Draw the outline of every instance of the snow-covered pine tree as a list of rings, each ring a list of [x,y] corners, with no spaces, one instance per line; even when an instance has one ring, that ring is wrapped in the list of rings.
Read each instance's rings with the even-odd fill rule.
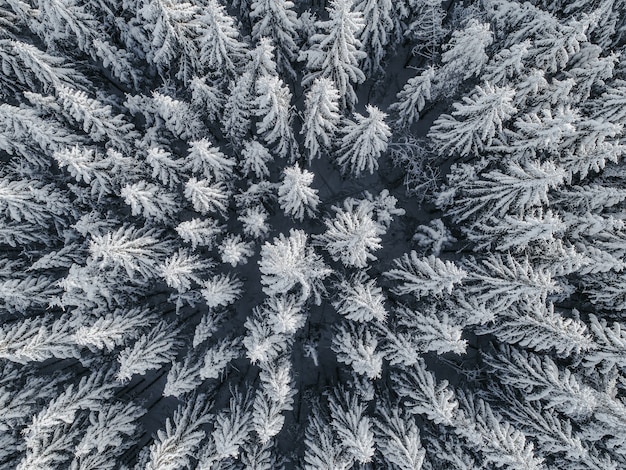
[[[420,112],[425,108],[426,101],[436,97],[436,92],[433,92],[433,84],[436,74],[436,69],[433,67],[429,67],[414,77],[409,79],[400,92],[396,95],[397,101],[390,105],[389,110],[397,114],[395,121],[395,125],[400,128],[406,128],[418,120]]]
[[[150,35],[150,41],[140,41],[146,53],[146,59],[155,66],[158,72],[162,77],[167,78],[174,75],[185,82],[189,81],[193,75],[202,71],[196,41],[199,26],[198,21],[199,7],[190,3],[179,3],[168,0],[151,0],[143,3],[143,5],[138,11],[141,35]]]
[[[382,248],[380,236],[386,231],[378,222],[373,219],[372,211],[364,204],[354,204],[351,200],[346,200],[343,207],[333,206],[335,218],[325,218],[326,231],[315,238],[316,242],[327,250],[333,259],[341,262],[348,267],[365,268],[369,262],[377,259],[371,252]]]
[[[225,79],[235,77],[244,58],[247,48],[246,44],[240,41],[240,35],[235,25],[235,21],[227,12],[225,7],[217,0],[207,0],[206,5],[201,9],[198,21],[200,31],[197,40],[201,64],[214,72],[220,72]]]
[[[288,238],[283,233],[273,240],[273,243],[266,242],[261,249],[261,259],[259,263],[259,269],[262,274],[261,281],[264,293],[268,295],[285,294],[297,285],[301,290],[301,296],[305,299],[312,295],[318,303],[323,289],[322,280],[330,274],[331,270],[323,263],[322,259],[307,243],[307,236],[304,231],[291,229]]]
[[[138,229],[132,226],[123,226],[113,232],[108,232],[103,235],[93,235],[90,242],[89,249],[91,256],[91,260],[100,269],[112,268],[112,274],[118,273],[121,267],[132,280],[136,272],[146,280],[158,276],[158,265],[168,250],[168,244],[160,239],[158,230],[152,229]]]
[[[245,143],[241,151],[242,159],[240,163],[241,169],[243,173],[246,177],[252,173],[259,179],[269,176],[269,171],[267,164],[273,160],[271,153],[260,143],[256,140],[251,140]]]
[[[192,203],[194,210],[203,215],[214,213],[226,214],[230,196],[230,192],[225,184],[221,182],[211,184],[209,179],[201,179],[199,180],[194,177],[186,182],[184,192],[184,196]]]
[[[309,162],[314,159],[319,157],[321,152],[329,148],[333,137],[337,129],[337,125],[340,119],[339,108],[339,100],[340,94],[334,83],[329,78],[316,78],[306,96],[305,113],[304,121],[301,132],[305,137],[304,145],[309,153],[308,158]]]
[[[503,131],[503,124],[516,113],[517,109],[513,105],[514,89],[510,87],[499,87],[486,83],[482,86],[475,86],[475,92],[471,96],[464,98],[464,103],[454,103],[454,110],[451,115],[444,114],[437,119],[429,131],[429,136],[434,142],[439,153],[443,154],[449,151],[457,152],[463,156],[472,153],[477,154],[490,145],[495,137]]]
[[[388,140],[391,135],[391,131],[385,122],[386,114],[374,106],[366,105],[367,117],[357,113],[354,114],[355,121],[346,120],[341,130],[343,135],[339,154],[336,158],[344,174],[350,174],[358,177],[367,170],[371,175],[378,167],[378,158],[386,151]]]
[[[213,179],[217,181],[229,180],[232,176],[236,163],[233,159],[228,157],[212,144],[207,138],[190,142],[189,152],[186,161],[186,166],[194,173],[202,176],[208,179]]]
[[[253,94],[254,88],[254,79],[251,72],[247,71],[235,80],[230,81],[229,86],[229,94],[226,101],[222,118],[220,122],[223,131],[230,139],[232,144],[237,147],[241,145],[242,141],[249,133],[253,111],[254,98]]]
[[[364,26],[359,35],[361,46],[361,50],[367,54],[364,59],[363,70],[370,76],[374,76],[383,72],[383,60],[386,53],[386,49],[389,44],[393,43],[393,30],[395,25],[393,19],[394,13],[393,2],[390,0],[357,0],[354,4],[354,11],[362,12],[364,22]]]
[[[286,167],[283,171],[283,180],[278,189],[278,202],[286,214],[291,216],[298,220],[303,220],[304,216],[313,217],[320,200],[315,189],[311,188],[311,184],[313,180],[314,174],[306,170],[301,169],[297,163],[292,166]]]
[[[362,11],[353,11],[353,0],[331,0],[328,9],[329,20],[316,22],[316,27],[319,32],[311,38],[313,45],[307,50],[300,53],[299,61],[307,61],[307,68],[309,72],[303,79],[303,85],[307,86],[319,78],[327,78],[334,83],[338,90],[342,108],[352,108],[356,102],[357,98],[352,85],[361,83],[366,79],[358,63],[368,55],[361,50],[361,44],[359,37],[365,25]]]
[[[409,23],[407,28],[404,32],[405,37],[408,37],[414,44],[412,53],[422,56],[432,65],[437,59],[443,38],[447,35],[447,31],[443,24],[446,14],[441,0],[414,0],[408,3],[412,5],[412,17],[415,19]]]
[[[333,396],[329,397],[329,406],[332,417],[331,425],[334,433],[341,444],[356,462],[365,464],[371,461],[375,452],[375,446],[372,421],[365,413],[366,407],[364,403],[360,402],[356,394],[350,394],[346,392],[339,391]]]
[[[205,432],[201,427],[211,421],[212,416],[208,412],[212,404],[207,397],[201,395],[188,400],[185,404],[181,404],[175,411],[171,421],[167,417],[165,430],[158,430],[156,437],[150,448],[149,459],[145,467],[148,470],[185,468],[195,456],[198,448],[205,437]]]
[[[443,261],[431,255],[426,258],[420,258],[414,250],[409,254],[405,253],[402,257],[394,260],[395,268],[385,273],[385,276],[394,281],[399,281],[391,290],[398,295],[411,294],[418,298],[427,295],[437,295],[446,292],[451,293],[454,285],[462,282],[467,276],[467,272],[460,268],[450,261]]]
[[[147,371],[159,368],[164,363],[169,363],[176,356],[178,348],[182,345],[182,341],[178,337],[180,333],[180,329],[171,324],[164,321],[161,321],[146,334],[142,335],[133,345],[120,352],[118,357],[119,367],[116,376],[117,380],[123,382],[129,381],[136,374],[144,375]]]
[[[384,322],[386,318],[387,314],[384,302],[385,298],[382,289],[377,285],[375,280],[370,278],[362,271],[348,280],[343,280],[338,286],[337,300],[332,303],[339,314],[355,322],[369,322],[374,320],[378,322]]]
[[[262,119],[256,124],[257,133],[261,135],[267,144],[274,146],[274,151],[283,158],[290,154],[294,155],[296,144],[291,124],[291,94],[288,88],[281,79],[275,76],[264,76],[259,79],[256,86],[257,97],[255,101],[256,113]]]
[[[363,325],[354,326],[352,323],[341,325],[333,336],[332,350],[337,354],[337,360],[350,366],[357,374],[364,375],[369,379],[373,380],[381,377],[384,353],[380,350],[377,350],[378,342],[375,337],[367,327]]]
[[[253,22],[252,35],[253,40],[258,41],[263,37],[271,38],[276,47],[277,63],[282,71],[289,78],[295,78],[295,73],[292,64],[296,57],[298,34],[300,27],[300,22],[294,9],[294,3],[289,0],[254,0],[251,4],[250,17]]]
[[[485,49],[493,43],[493,35],[491,31],[489,23],[482,23],[476,19],[470,19],[462,30],[454,31],[448,43],[443,47],[445,51],[442,55],[443,66],[439,73],[443,77],[439,83],[447,82],[446,89],[450,90],[454,90],[459,83],[473,76],[478,76],[488,60],[488,56]]]

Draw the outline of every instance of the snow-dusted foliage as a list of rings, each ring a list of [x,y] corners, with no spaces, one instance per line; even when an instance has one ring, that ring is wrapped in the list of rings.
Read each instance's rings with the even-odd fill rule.
[[[304,136],[304,145],[309,153],[309,161],[314,159],[320,157],[320,153],[330,147],[331,141],[337,129],[337,125],[340,118],[338,102],[340,93],[331,79],[322,77],[315,80],[312,85],[306,96],[305,118],[301,132]]]
[[[626,185],[624,130],[626,123],[625,0],[306,0],[95,0],[2,0],[0,8],[0,468],[27,470],[221,470],[478,470],[620,470],[626,468]]]
[[[297,287],[301,288],[301,295],[305,299],[312,295],[319,301],[323,286],[321,281],[330,274],[331,270],[324,264],[322,259],[307,242],[307,235],[303,230],[292,230],[287,238],[283,233],[273,240],[273,243],[266,242],[261,249],[261,259],[259,263],[259,268],[262,274],[261,280],[264,292],[268,295],[272,295],[289,292],[292,288]]]
[[[369,261],[377,259],[371,252],[382,248],[380,236],[386,231],[383,226],[374,220],[372,210],[365,204],[354,204],[354,201],[346,200],[343,207],[334,207],[335,217],[325,219],[326,231],[315,240],[326,249],[334,260],[342,262],[345,266],[362,268],[366,267]]]
[[[368,117],[355,113],[355,121],[347,120],[342,129],[343,136],[341,142],[340,155],[336,161],[341,167],[343,173],[359,176],[366,171],[371,174],[378,168],[378,160],[381,154],[386,151],[388,140],[391,134],[389,127],[384,120],[387,115],[369,104],[366,108]]]
[[[303,79],[303,85],[307,85],[319,78],[326,78],[333,82],[337,88],[342,106],[351,108],[356,102],[357,98],[352,85],[365,81],[365,75],[359,67],[359,62],[368,55],[361,50],[361,44],[359,37],[365,26],[363,12],[353,9],[353,0],[331,0],[328,6],[328,21],[317,21],[315,25],[318,32],[309,39],[312,44],[310,48],[300,54],[299,60],[305,60],[308,72]]]
[[[287,215],[291,216],[298,220],[303,220],[305,215],[310,217],[314,216],[317,206],[320,201],[317,190],[311,187],[314,177],[314,173],[300,167],[296,164],[290,167],[286,167],[283,171],[283,178],[282,182],[278,188],[278,202]]]

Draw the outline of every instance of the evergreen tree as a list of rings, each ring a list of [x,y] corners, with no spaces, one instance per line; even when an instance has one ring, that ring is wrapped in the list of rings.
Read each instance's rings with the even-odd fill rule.
[[[432,64],[437,57],[441,43],[448,31],[442,26],[446,13],[440,0],[417,0],[412,2],[414,20],[408,26],[404,34],[416,43],[413,48],[413,53],[422,56]]]
[[[365,80],[365,76],[359,67],[359,62],[368,55],[361,50],[361,43],[358,38],[365,25],[362,11],[352,11],[352,0],[332,0],[328,8],[329,20],[316,22],[316,27],[319,32],[310,39],[314,43],[309,50],[300,53],[299,60],[306,60],[309,73],[303,78],[303,85],[307,86],[319,78],[329,78],[338,89],[342,107],[352,108],[357,100],[352,83],[360,83]]]
[[[488,59],[485,49],[493,43],[493,37],[488,23],[481,23],[474,19],[470,19],[463,30],[458,30],[453,33],[451,39],[444,47],[445,52],[442,55],[442,61],[444,65],[440,72],[449,82],[448,88],[454,89],[458,83],[473,76],[478,76]]]
[[[442,154],[448,151],[459,152],[462,156],[472,153],[476,154],[492,143],[493,139],[503,132],[503,125],[517,110],[512,103],[515,91],[509,87],[499,88],[486,83],[483,87],[476,85],[475,92],[470,98],[465,98],[463,104],[455,103],[452,115],[445,114],[439,117],[429,131],[429,137],[434,140],[438,152]]]
[[[398,114],[396,122],[398,127],[405,128],[416,122],[419,118],[419,113],[425,108],[426,100],[430,100],[435,95],[432,90],[436,70],[431,66],[418,75],[408,80],[401,91],[396,96],[398,101],[394,102],[388,109]]]
[[[265,142],[269,145],[274,145],[274,150],[280,157],[286,157],[289,153],[293,154],[296,144],[292,129],[290,111],[291,94],[280,78],[266,76],[260,78],[257,84],[257,98],[255,102],[257,116],[263,117],[257,124],[257,133],[263,136]]]
[[[314,174],[306,170],[301,170],[299,166],[296,164],[291,167],[285,168],[283,172],[284,176],[282,184],[278,188],[278,201],[281,207],[286,213],[298,220],[303,220],[305,214],[310,217],[314,216],[316,208],[320,200],[315,189],[311,188],[311,184],[313,180]]]
[[[261,259],[259,263],[259,268],[262,274],[261,280],[264,292],[268,295],[272,295],[289,292],[293,288],[297,286],[301,289],[302,298],[307,299],[312,293],[318,301],[323,290],[322,280],[332,272],[324,265],[320,256],[316,254],[312,248],[307,245],[307,236],[303,231],[291,229],[288,239],[281,233],[278,238],[274,238],[273,243],[266,242],[261,249]]]
[[[381,112],[378,108],[368,105],[365,110],[370,114],[366,117],[355,113],[355,121],[348,120],[342,130],[343,135],[340,156],[336,159],[344,174],[349,173],[357,177],[366,170],[371,174],[378,168],[378,157],[387,150],[387,142],[392,132],[384,121],[386,114]]]
[[[356,206],[345,200],[343,208],[334,206],[336,214],[333,219],[325,219],[326,232],[316,238],[317,243],[326,249],[334,260],[342,262],[345,266],[362,268],[366,267],[369,261],[377,258],[370,252],[382,248],[380,235],[385,231],[379,224],[373,220],[372,215],[367,206],[362,204]]]
[[[197,42],[202,65],[212,71],[225,71],[225,77],[234,77],[238,71],[246,50],[246,45],[239,40],[239,33],[235,26],[235,21],[226,11],[225,7],[216,0],[208,0],[199,17],[198,22],[201,28]]]
[[[394,24],[393,17],[394,13],[393,4],[390,0],[360,0],[355,2],[354,7],[354,12],[362,12],[364,22],[364,26],[359,36],[361,44],[361,50],[367,54],[364,59],[363,70],[370,75],[374,75],[383,72],[383,60],[386,53],[386,47],[393,42],[393,34]]]
[[[291,64],[295,58],[297,48],[296,43],[298,40],[298,31],[300,28],[300,22],[294,10],[294,3],[288,0],[254,0],[251,4],[250,18],[254,22],[252,32],[252,36],[255,41],[259,41],[263,37],[271,38],[274,43],[277,47],[277,61],[282,71],[290,77],[294,77],[295,73]]]
[[[317,78],[306,95],[305,117],[301,132],[305,137],[304,145],[309,152],[309,161],[319,157],[322,150],[330,148],[331,140],[337,129],[337,125],[340,119],[338,102],[339,100],[339,92],[331,80],[324,78]]]

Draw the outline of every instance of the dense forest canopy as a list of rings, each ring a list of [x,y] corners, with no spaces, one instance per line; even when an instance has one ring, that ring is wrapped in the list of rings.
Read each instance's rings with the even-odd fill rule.
[[[303,0],[0,0],[0,469],[275,470],[626,469],[626,175],[622,161],[626,115],[626,72],[621,55],[626,43],[626,0]]]

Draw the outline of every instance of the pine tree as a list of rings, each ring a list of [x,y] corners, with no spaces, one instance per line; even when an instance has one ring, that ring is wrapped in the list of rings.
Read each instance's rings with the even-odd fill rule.
[[[218,343],[208,349],[204,355],[203,361],[199,363],[201,367],[198,372],[201,380],[208,379],[218,379],[223,373],[227,366],[231,361],[240,357],[242,352],[242,341],[241,336],[233,339],[227,338],[218,342]]]
[[[75,330],[73,341],[77,344],[88,348],[95,351],[105,349],[103,350],[112,351],[124,344],[138,337],[146,326],[152,325],[155,321],[154,316],[147,310],[142,310],[138,308],[134,308],[127,311],[117,310],[104,316],[100,317],[91,324],[82,325]]]
[[[27,86],[30,91],[49,91],[62,84],[69,86],[84,85],[87,79],[76,70],[66,65],[66,60],[62,57],[49,54],[31,44],[15,39],[0,39],[0,58],[3,68],[3,74],[1,78],[2,86],[13,91],[17,91],[16,82]]]
[[[179,208],[174,194],[165,192],[162,187],[143,181],[134,184],[125,186],[120,190],[120,195],[131,208],[132,215],[142,215],[148,219],[154,219],[161,222],[166,222],[172,218]]]
[[[310,217],[314,216],[316,208],[320,201],[317,195],[318,191],[310,187],[313,180],[314,174],[306,170],[301,170],[299,166],[296,164],[291,167],[288,167],[283,170],[283,182],[278,188],[278,201],[282,209],[289,215],[300,221],[304,218],[305,214]]]
[[[415,251],[411,251],[410,255],[405,253],[402,257],[394,260],[395,268],[385,273],[386,277],[395,281],[401,281],[391,290],[398,295],[411,294],[418,298],[427,295],[438,295],[445,291],[451,293],[454,285],[460,283],[467,277],[467,273],[450,261],[443,261],[433,256],[421,259]]]
[[[530,41],[527,40],[521,43],[512,45],[510,48],[504,49],[497,53],[493,58],[486,66],[484,72],[484,80],[495,85],[502,85],[513,79],[513,80],[522,76],[526,68],[525,60],[529,53]]]
[[[542,357],[507,347],[501,347],[498,356],[486,355],[485,360],[492,370],[496,373],[503,384],[512,386],[525,392],[527,401],[545,400],[548,406],[554,408],[568,416],[577,419],[583,419],[590,416],[599,405],[597,392],[583,382],[573,373],[569,369],[561,370],[554,361],[548,357]]]
[[[153,147],[148,150],[148,154],[145,161],[152,167],[152,178],[157,179],[171,190],[175,189],[182,180],[182,174],[184,170],[184,161],[170,157],[174,156],[169,152],[157,147]]]
[[[160,368],[163,364],[171,362],[176,355],[178,347],[183,343],[177,338],[181,330],[162,320],[146,334],[142,335],[132,346],[128,347],[119,354],[118,359],[120,366],[116,376],[117,380],[124,382],[128,381],[136,374],[144,375],[149,370]]]
[[[433,374],[427,370],[424,361],[420,358],[414,366],[401,371],[392,371],[391,377],[396,392],[405,399],[404,404],[405,409],[413,414],[423,414],[436,424],[453,425],[456,419],[458,402],[453,391],[449,389],[447,380],[437,384]]]
[[[253,316],[247,319],[244,325],[247,331],[246,337],[244,338],[243,343],[247,351],[247,356],[252,364],[258,364],[264,368],[269,364],[275,361],[289,349],[290,341],[289,336],[283,333],[277,333],[269,322],[262,318],[259,312],[255,312]]]
[[[300,28],[300,22],[294,10],[293,12],[294,4],[291,0],[254,0],[251,4],[250,18],[254,22],[252,30],[252,38],[257,41],[264,37],[271,38],[277,47],[276,51],[278,63],[282,72],[291,77],[296,76],[291,63],[295,59],[297,48],[296,43],[298,40],[298,32]]]
[[[294,334],[306,323],[306,317],[302,303],[299,299],[292,295],[270,296],[264,304],[260,312],[270,326],[276,333],[283,334]]]
[[[337,160],[344,174],[349,174],[359,177],[366,169],[371,175],[378,167],[378,158],[386,151],[388,140],[391,135],[389,127],[385,122],[386,114],[373,106],[367,104],[366,109],[368,117],[355,113],[355,121],[347,120],[342,129],[343,136]]]
[[[404,34],[416,43],[413,49],[413,53],[421,56],[428,60],[430,64],[434,63],[438,55],[441,42],[448,32],[443,26],[446,13],[440,0],[418,0],[411,2],[414,10],[412,15],[415,19],[408,26]]]
[[[114,273],[123,268],[131,280],[137,272],[145,279],[156,277],[158,273],[158,263],[167,250],[167,244],[159,239],[157,229],[145,230],[137,229],[131,226],[124,226],[113,232],[108,232],[103,235],[93,235],[88,247],[94,263],[101,269],[112,267]]]
[[[335,396],[329,398],[329,406],[332,417],[331,425],[338,440],[347,450],[357,462],[365,464],[371,461],[375,451],[374,438],[371,419],[364,415],[365,409],[365,405],[359,402],[358,398],[354,395],[338,392]]]
[[[304,231],[292,229],[288,238],[281,234],[270,243],[266,242],[261,249],[261,259],[259,263],[259,269],[262,274],[261,279],[264,293],[268,295],[285,294],[298,285],[301,290],[301,296],[305,299],[313,294],[316,302],[320,300],[320,295],[323,290],[322,280],[332,272],[324,265],[320,256],[316,254],[312,248],[307,245],[307,236]]]
[[[219,247],[219,251],[221,255],[222,262],[227,263],[234,267],[238,265],[247,263],[248,258],[253,255],[253,243],[243,241],[241,235],[228,235],[222,242]]]
[[[467,411],[468,418],[460,418],[456,432],[465,437],[466,441],[480,450],[485,460],[497,467],[506,467],[512,469],[521,469],[538,470],[543,468],[543,459],[534,456],[534,447],[532,443],[527,443],[524,434],[494,413],[489,404],[480,399],[474,400],[466,395],[461,395],[461,402]]]
[[[309,73],[303,78],[303,85],[307,86],[319,78],[327,78],[334,83],[339,92],[342,108],[352,108],[357,100],[352,84],[361,83],[365,80],[365,76],[359,67],[359,62],[368,55],[361,50],[361,44],[358,38],[365,25],[362,11],[351,11],[353,5],[351,0],[332,0],[328,8],[329,20],[316,22],[316,29],[321,32],[311,38],[313,44],[309,50],[300,53],[299,60],[302,61],[306,60]]]
[[[191,244],[193,249],[199,246],[203,246],[212,247],[218,235],[222,233],[224,227],[220,225],[216,220],[208,218],[204,219],[195,218],[188,221],[182,222],[176,227],[176,231],[183,241]]]
[[[240,164],[243,174],[247,177],[250,173],[254,173],[255,176],[260,179],[269,176],[269,170],[266,164],[273,160],[273,158],[269,151],[260,143],[256,140],[251,140],[245,143],[241,152],[242,160]]]
[[[564,232],[566,225],[560,218],[551,211],[544,212],[540,210],[533,212],[529,212],[521,219],[514,216],[507,215],[501,220],[492,217],[483,223],[477,223],[473,228],[474,233],[469,233],[469,238],[483,247],[493,245],[497,251],[522,251],[531,246],[546,242],[554,241],[555,236]]]
[[[97,410],[104,403],[112,398],[115,385],[110,379],[110,375],[102,372],[96,372],[88,376],[83,377],[78,383],[71,383],[57,396],[50,401],[37,413],[33,415],[31,421],[23,431],[27,447],[31,447],[36,441],[49,434],[64,424],[72,424],[80,410]]]
[[[247,397],[235,391],[230,399],[229,408],[217,414],[212,435],[215,442],[215,450],[219,459],[239,456],[240,448],[247,439],[252,427],[251,416],[251,409],[252,401]]]
[[[347,470],[352,467],[353,462],[353,458],[343,447],[339,445],[330,428],[321,417],[319,411],[314,409],[309,417],[308,423],[306,428],[305,441],[304,466],[305,470]]]
[[[378,411],[380,418],[374,421],[375,427],[375,434],[377,447],[387,463],[395,466],[401,470],[416,470],[421,469],[424,463],[426,451],[422,446],[420,438],[419,428],[415,418],[400,412],[399,408],[383,406]]]
[[[503,125],[517,110],[513,105],[514,90],[509,87],[498,87],[485,83],[484,87],[476,86],[473,96],[464,98],[464,104],[455,103],[452,115],[445,114],[439,117],[429,131],[429,137],[434,140],[438,152],[442,154],[448,151],[458,152],[462,156],[472,153],[477,154],[492,143],[493,139],[503,130]]]
[[[212,265],[198,256],[197,256],[181,249],[166,259],[160,267],[161,275],[165,280],[167,285],[175,289],[179,292],[185,292],[191,289],[192,283],[197,284],[201,283],[198,273],[204,271]]]
[[[449,88],[454,89],[458,83],[473,76],[478,76],[488,59],[485,49],[493,43],[493,34],[491,33],[489,23],[481,23],[475,19],[470,19],[463,30],[454,31],[450,40],[444,47],[445,51],[442,55],[442,61],[444,65],[439,73],[450,81]]]
[[[141,42],[146,49],[146,59],[156,67],[159,74],[163,77],[169,77],[170,73],[178,69],[176,77],[187,83],[201,68],[198,58],[198,51],[196,40],[198,33],[198,7],[190,3],[179,3],[168,0],[150,0],[137,12],[142,24],[151,34],[151,40]]]
[[[332,81],[326,78],[318,78],[313,83],[306,96],[305,113],[305,117],[301,133],[305,136],[304,144],[309,152],[308,160],[310,161],[320,156],[321,151],[330,147],[331,140],[337,129],[337,125],[340,119],[338,102],[339,100],[339,92]]]
[[[483,260],[466,260],[467,277],[466,282],[466,294],[470,294],[479,304],[490,305],[490,308],[499,311],[505,311],[514,304],[529,305],[545,302],[548,295],[559,291],[559,286],[547,269],[540,267],[534,267],[527,256],[517,260],[510,253],[505,256],[492,254]]]
[[[316,237],[316,242],[327,250],[333,259],[342,262],[345,266],[362,268],[366,267],[369,261],[377,260],[371,252],[382,248],[380,235],[384,233],[385,229],[372,218],[372,214],[368,207],[363,204],[355,205],[346,200],[343,208],[332,206],[336,213],[334,219],[325,218],[326,232]]]
[[[167,417],[165,430],[159,430],[155,439],[150,448],[150,456],[145,470],[172,470],[187,467],[196,454],[198,448],[205,436],[205,432],[201,426],[211,421],[211,415],[207,413],[211,403],[206,401],[206,397],[198,396],[177,408],[171,421]]]
[[[430,66],[416,76],[409,79],[400,92],[396,95],[397,101],[392,104],[389,109],[397,114],[396,125],[401,128],[407,128],[419,119],[419,113],[425,108],[426,100],[430,100],[437,95],[433,91],[433,82],[435,78],[436,69]]]
[[[257,133],[263,136],[263,138],[268,145],[274,145],[274,150],[279,156],[284,157],[293,152],[296,144],[291,125],[290,106],[291,98],[291,93],[279,77],[273,76],[266,76],[259,79],[256,86],[257,97],[255,103],[257,116],[263,117],[257,124]]]
[[[261,390],[257,394],[254,401],[252,418],[253,422],[253,427],[258,436],[261,443],[266,444],[280,432],[283,427],[285,417],[282,413],[292,409],[293,400],[293,396],[296,392],[292,386],[292,378],[289,362],[280,361],[263,368],[260,374],[261,386]]]
[[[368,322],[375,320],[382,323],[386,318],[387,314],[384,303],[385,299],[382,289],[376,284],[375,280],[370,279],[365,273],[361,272],[350,279],[342,281],[338,286],[337,300],[332,303],[339,314],[355,322]]]
[[[203,288],[201,292],[207,305],[211,308],[230,305],[239,298],[242,292],[242,282],[235,276],[221,274],[213,276],[203,284]]]
[[[501,218],[508,214],[520,216],[533,207],[538,207],[549,202],[547,196],[549,190],[559,187],[565,179],[565,171],[549,161],[542,163],[535,161],[529,161],[523,164],[517,163],[508,164],[505,171],[495,170],[485,173],[478,179],[461,183],[456,190],[458,195],[454,208],[449,211],[456,221],[460,221],[476,217],[486,219],[492,216]]]
[[[187,165],[194,174],[198,174],[210,180],[222,181],[230,179],[236,165],[236,162],[222,153],[219,149],[215,147],[206,139],[200,139],[202,140],[190,142],[189,152],[187,158]]]
[[[350,366],[357,374],[364,375],[371,380],[380,378],[382,373],[383,355],[381,351],[376,349],[378,344],[376,339],[364,325],[354,326],[350,324],[339,326],[333,338],[332,349],[337,355],[337,360]]]
[[[355,2],[354,7],[354,12],[362,12],[364,22],[364,26],[359,35],[361,46],[361,50],[367,54],[364,60],[363,70],[368,74],[372,76],[383,72],[383,61],[386,51],[386,47],[393,42],[393,35],[394,23],[393,18],[394,14],[393,3],[389,0],[377,1],[379,0],[360,0]]]
[[[267,222],[267,212],[261,207],[247,208],[242,215],[237,219],[243,223],[243,231],[245,235],[256,238],[263,238],[268,234],[269,230]]]
[[[184,195],[192,203],[194,210],[203,215],[218,212],[224,215],[228,209],[227,205],[229,200],[230,194],[225,184],[221,182],[210,184],[210,181],[206,179],[199,180],[194,177],[187,181],[185,185]]]
[[[200,35],[197,40],[202,65],[206,67],[211,71],[225,71],[225,77],[234,77],[243,59],[246,45],[239,40],[239,33],[235,26],[234,20],[226,11],[225,7],[216,0],[208,0],[206,5],[202,10],[198,20],[201,27]]]
[[[145,414],[146,410],[132,403],[125,404],[117,402],[109,406],[105,406],[103,410],[93,411],[89,414],[89,425],[84,431],[74,451],[75,456],[70,466],[70,470],[82,470],[96,467],[106,469],[114,468],[122,454],[136,443],[137,431],[139,427],[138,420]]]
[[[241,145],[242,141],[249,133],[253,111],[253,91],[254,83],[252,74],[249,72],[243,72],[245,73],[236,80],[229,82],[229,94],[226,101],[221,122],[223,132],[228,136],[234,146],[237,147]]]

